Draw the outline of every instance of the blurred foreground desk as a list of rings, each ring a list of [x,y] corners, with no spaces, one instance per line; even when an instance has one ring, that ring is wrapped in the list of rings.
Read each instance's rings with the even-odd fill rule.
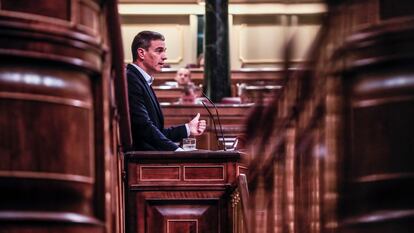
[[[201,232],[206,233],[215,232],[230,233],[234,224],[231,195],[236,186],[237,175],[246,173],[246,162],[247,156],[238,152],[219,152],[202,150],[190,152],[128,152],[125,157],[126,181],[126,223],[127,233],[167,233],[184,232],[194,233]]]

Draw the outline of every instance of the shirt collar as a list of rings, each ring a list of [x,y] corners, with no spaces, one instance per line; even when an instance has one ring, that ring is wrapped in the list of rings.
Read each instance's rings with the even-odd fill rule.
[[[154,78],[152,77],[141,68],[137,65],[133,63],[130,64],[132,65],[136,68],[137,68],[140,73],[141,73],[148,84],[149,85],[151,86],[153,82]]]

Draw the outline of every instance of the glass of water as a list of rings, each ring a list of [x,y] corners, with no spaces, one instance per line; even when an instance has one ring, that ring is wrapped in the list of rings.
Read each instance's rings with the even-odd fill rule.
[[[185,151],[189,151],[196,150],[196,139],[194,138],[184,138],[183,141],[183,148]]]

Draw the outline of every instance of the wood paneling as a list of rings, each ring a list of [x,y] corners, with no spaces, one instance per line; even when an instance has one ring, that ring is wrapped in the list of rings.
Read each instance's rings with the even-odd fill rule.
[[[166,86],[168,87],[162,86],[153,86],[154,91],[156,94],[157,98],[159,102],[173,103],[177,103],[184,92],[184,88],[182,87],[172,87]]]
[[[171,180],[177,181],[181,180],[181,175],[180,177],[181,172],[179,166],[141,166],[139,172],[140,181],[173,181]]]
[[[206,165],[202,166],[196,165],[192,165],[194,166],[184,166],[184,180],[189,181],[200,180],[198,181],[204,180],[206,181],[225,180],[225,174],[224,165]]]
[[[231,71],[231,86],[232,96],[238,96],[238,84],[255,85],[279,85],[283,84],[283,79],[285,72],[279,69],[243,69],[239,70],[235,70]],[[174,81],[174,77],[176,73],[176,69],[167,69],[162,72],[156,75],[154,81],[154,85],[158,86],[163,84],[168,81]],[[204,79],[204,74],[203,70],[196,69],[198,70],[191,70],[191,80],[197,85],[203,85]],[[173,88],[171,91],[167,91],[159,90],[160,93],[160,97],[165,99],[167,96],[175,99],[177,95],[177,89]]]
[[[19,14],[20,13],[30,14],[30,17],[44,16],[63,20],[70,21],[71,17],[72,17],[71,6],[72,1],[68,0],[57,0],[53,2],[46,0],[31,1],[19,0],[2,0],[0,6],[2,10],[11,12]]]
[[[114,115],[109,111],[111,102],[110,93],[111,62],[107,35],[108,25],[106,21],[109,4],[91,0],[25,1],[14,1],[2,0],[0,4],[0,60],[0,144],[0,223],[2,232],[121,232],[122,224],[119,220],[121,204],[117,195],[121,192],[116,167],[118,160],[115,156],[117,152]]]
[[[414,11],[414,4],[412,4],[412,2],[408,0],[400,1],[398,3],[390,0],[379,0],[380,10],[380,17],[382,20],[386,20],[394,18],[398,18],[406,16],[411,16],[413,11]]]
[[[167,233],[174,232],[182,232],[197,233],[198,231],[198,220],[196,219],[172,219],[168,219],[167,222]]]
[[[190,105],[168,104],[161,104],[164,115],[165,116],[165,127],[182,124],[189,122],[199,112],[201,115],[200,119],[206,120],[207,126],[205,133],[197,138],[197,149],[208,149],[213,150],[222,149],[221,145],[216,141],[221,140],[221,132],[218,124],[218,120],[216,116],[214,117],[218,134],[216,137],[213,121],[209,117],[207,110],[201,105]],[[223,131],[224,137],[233,140],[238,136],[242,135],[244,131],[244,126],[245,118],[253,104],[242,104],[232,105],[218,104],[217,106]],[[210,111],[215,115],[215,111],[213,107],[210,107]],[[228,142],[231,144],[232,140]]]
[[[306,54],[318,31],[322,16],[327,11],[323,1],[301,1],[253,0],[237,0],[229,2],[229,14],[230,59],[231,69],[250,68],[283,68],[283,48],[288,39],[295,34],[295,48],[292,59],[296,63],[305,62]],[[197,45],[200,38],[197,39],[198,22],[197,17],[205,13],[205,7],[202,0],[193,3],[189,2],[145,1],[139,1],[135,4],[121,3],[120,7],[123,21],[124,43],[125,53],[127,57],[126,62],[130,62],[130,46],[133,36],[141,30],[149,29],[162,32],[166,37],[168,62],[174,69],[197,63]],[[177,51],[183,47],[182,60],[178,61]],[[183,33],[184,40],[177,38]],[[368,13],[364,17],[370,17]],[[182,46],[181,40],[186,46]]]
[[[231,210],[230,192],[235,187],[237,176],[237,167],[246,162],[246,157],[236,152],[195,151],[191,152],[131,152],[126,155],[127,176],[127,233],[157,232],[167,233],[190,232],[232,232],[232,218],[229,214]],[[170,180],[171,174],[160,172],[157,176],[158,181],[154,180],[150,182],[142,179],[137,179],[137,173],[145,168],[171,168],[178,166],[183,173],[183,177],[179,180]]]
[[[192,23],[190,15],[184,15],[158,14],[156,15],[124,15],[122,18],[122,25],[123,45],[125,57],[125,62],[132,62],[131,44],[135,36],[141,31],[150,29],[159,32],[164,35],[167,51],[168,49],[166,63],[171,66],[182,67],[191,62],[192,58],[192,44],[195,44],[192,35],[194,33],[194,26]]]
[[[412,155],[414,142],[412,135],[414,128],[412,121],[414,114],[413,82],[414,70],[411,65],[414,59],[414,45],[409,42],[414,36],[413,17],[402,17],[380,18],[381,1],[346,1],[331,3],[328,18],[313,52],[312,63],[302,72],[291,75],[279,96],[262,116],[252,114],[251,125],[246,126],[247,135],[256,135],[247,144],[252,154],[252,161],[249,168],[249,184],[251,207],[251,232],[310,232],[314,233],[329,232],[351,233],[358,232],[409,232],[413,230],[414,209],[413,194],[413,162]],[[275,125],[269,130],[266,124],[256,126],[255,118],[264,119],[274,119]]]

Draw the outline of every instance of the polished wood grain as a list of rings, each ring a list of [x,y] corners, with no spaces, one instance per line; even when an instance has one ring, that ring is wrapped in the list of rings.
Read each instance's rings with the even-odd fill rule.
[[[393,227],[406,227],[401,232],[412,230],[412,214],[413,204],[411,197],[413,191],[411,187],[413,170],[409,165],[413,162],[410,155],[412,150],[413,140],[411,133],[414,126],[411,120],[414,113],[412,110],[414,105],[412,78],[413,71],[409,65],[414,53],[414,47],[407,41],[412,37],[414,28],[403,22],[412,22],[413,19],[402,18],[398,20],[386,22],[377,27],[361,30],[362,35],[366,34],[357,39],[357,34],[351,38],[345,45],[351,52],[358,48],[358,52],[347,63],[354,74],[348,76],[349,80],[345,89],[346,93],[348,110],[346,115],[347,125],[350,129],[346,138],[350,146],[346,151],[348,156],[344,160],[345,165],[352,170],[343,172],[345,182],[343,188],[345,198],[339,209],[343,211],[340,216],[344,223],[343,232],[354,232],[363,229],[370,231],[391,232]],[[375,218],[375,221],[368,221],[367,218]],[[367,39],[375,43],[366,44]],[[354,208],[349,208],[351,202]]]
[[[201,115],[200,119],[206,120],[207,124],[207,128],[204,134],[198,137],[197,138],[197,149],[208,149],[212,150],[223,149],[222,144],[221,134],[214,108],[210,105],[209,109],[214,115],[214,119],[218,133],[217,137],[215,133],[214,124],[207,111],[202,105],[196,104],[198,105],[166,104],[161,104],[162,110],[164,114],[166,127],[186,123],[190,121],[199,112]],[[239,136],[243,135],[245,119],[253,105],[251,104],[217,104],[217,107],[224,136],[228,147],[231,147],[235,139]]]
[[[331,233],[378,232],[382,233],[397,232],[411,232],[413,228],[413,161],[412,156],[414,141],[412,135],[414,128],[412,121],[414,114],[413,83],[414,71],[411,65],[414,59],[414,48],[411,42],[414,34],[413,19],[407,12],[413,13],[411,5],[395,5],[389,1],[368,1],[330,1],[328,18],[314,47],[312,62],[299,73],[292,74],[287,80],[281,93],[272,102],[271,106],[257,106],[246,126],[246,135],[253,135],[246,144],[251,154],[248,176],[251,223],[249,229],[253,232],[298,232]],[[256,126],[254,119],[267,119],[275,124],[269,129],[265,124]]]
[[[283,84],[283,77],[286,73],[280,69],[265,68],[261,69],[247,68],[237,70],[231,70],[231,86],[232,96],[238,96],[238,85],[242,84],[251,85],[279,85]],[[173,81],[176,73],[176,69],[164,69],[162,72],[156,75],[154,81],[154,85],[159,86],[169,81]],[[204,85],[204,74],[203,70],[197,69],[191,71],[191,80],[197,85]],[[297,68],[293,68],[288,72],[292,72]]]
[[[126,154],[127,190],[127,232],[162,232],[166,233],[191,232],[232,232],[232,222],[230,194],[236,185],[238,166],[245,164],[247,156],[238,152],[223,152],[198,150],[186,152],[131,152]],[[156,173],[157,179],[144,179],[139,173],[148,168],[167,169],[179,168],[183,175],[176,179],[171,179],[171,173]]]
[[[177,180],[175,181],[181,180],[181,167],[179,166],[141,166],[139,171],[140,181],[168,181]]]
[[[187,181],[218,181],[225,180],[225,169],[224,165],[218,165],[213,164],[209,165],[196,165],[184,166],[184,180]]]
[[[0,152],[1,156],[0,169],[0,232],[122,232],[120,189],[117,168],[118,159],[113,156],[117,154],[116,124],[115,118],[111,111],[111,63],[109,49],[107,14],[112,13],[108,8],[113,2],[104,2],[91,0],[23,1],[19,0],[15,1],[3,0],[0,5],[0,58],[2,62],[0,66]]]
[[[154,91],[156,94],[157,98],[159,102],[174,103],[178,103],[180,98],[184,93],[184,88],[182,87],[177,87],[159,86],[153,86]]]

